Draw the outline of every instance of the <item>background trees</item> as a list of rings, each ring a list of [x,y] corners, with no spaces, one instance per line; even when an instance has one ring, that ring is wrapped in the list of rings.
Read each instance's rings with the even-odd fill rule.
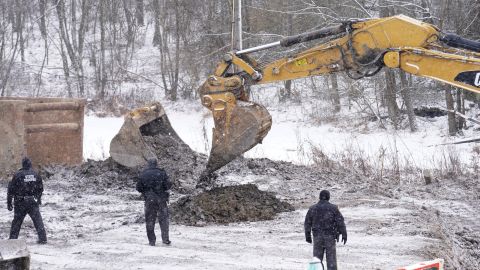
[[[222,55],[231,48],[230,41],[232,0],[98,0],[2,0],[0,4],[0,95],[20,95],[39,96],[58,95],[76,97],[88,97],[100,102],[127,102],[159,95],[173,101],[194,98],[198,87]],[[449,0],[380,0],[243,0],[243,26],[244,48],[278,40],[285,36],[312,30],[352,18],[364,18],[393,15],[402,13],[437,25],[447,31],[451,31],[472,39],[480,39],[480,0],[453,1]],[[341,74],[284,82],[276,86],[280,102],[301,102],[302,96],[311,93],[318,99],[330,102],[333,115],[357,105],[380,121],[381,125],[417,130],[413,111],[416,99],[427,90],[436,96],[443,90],[444,108],[465,112],[464,98],[477,101],[477,96],[437,83],[413,77],[398,71],[385,71],[384,76],[378,76],[358,83]],[[277,58],[305,47],[300,45],[292,49],[263,52],[256,55],[261,61]],[[463,120],[450,113],[449,131],[453,135],[465,126]]]

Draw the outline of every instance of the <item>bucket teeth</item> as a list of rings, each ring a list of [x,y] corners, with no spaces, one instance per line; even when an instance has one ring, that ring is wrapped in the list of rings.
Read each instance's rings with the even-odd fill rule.
[[[213,131],[212,147],[206,169],[208,173],[212,173],[261,142],[271,128],[272,120],[270,115],[264,107],[258,104],[251,102],[237,101],[237,104],[230,110],[223,110],[218,112],[214,112],[214,117],[215,127]]]

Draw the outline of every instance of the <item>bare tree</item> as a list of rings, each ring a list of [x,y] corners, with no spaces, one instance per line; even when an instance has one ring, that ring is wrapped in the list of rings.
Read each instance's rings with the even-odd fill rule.
[[[331,85],[330,93],[332,102],[333,102],[334,108],[334,112],[340,112],[341,108],[340,97],[338,82],[338,75],[334,73],[330,75]]]
[[[145,25],[144,24],[144,1],[142,0],[136,0],[136,6],[135,13],[136,23],[141,26]]]
[[[83,58],[84,43],[88,17],[91,7],[91,0],[81,0],[81,7],[80,12],[81,12],[79,25],[77,27],[76,2],[78,0],[71,0],[71,9],[70,13],[71,19],[70,24],[67,19],[65,0],[58,0],[56,7],[57,16],[59,27],[60,37],[66,49],[67,54],[76,74],[78,86],[78,95],[82,97],[85,93],[84,77]],[[64,69],[68,69],[68,62],[65,56],[63,59]],[[71,33],[67,32],[69,28]]]
[[[152,0],[152,2],[154,14],[153,13],[154,19],[154,28],[153,45],[159,45],[161,41],[161,34],[160,29],[161,25],[160,18],[163,18],[162,13],[160,7],[160,0]]]
[[[385,69],[385,78],[386,82],[385,87],[385,97],[388,113],[391,120],[395,129],[399,128],[398,127],[398,120],[399,110],[396,98],[396,82],[395,75],[394,71],[390,69]],[[380,13],[380,17],[386,17],[390,16],[392,12],[389,5],[388,0],[383,0],[379,2],[381,6]]]
[[[47,0],[38,0],[39,8],[39,13],[40,17],[39,22],[39,27],[41,34],[44,39],[47,39],[46,17]]]
[[[458,132],[457,126],[456,119],[454,111],[454,99],[452,95],[452,87],[450,86],[445,86],[445,94],[446,106],[449,111],[448,114],[448,126],[449,134],[453,136],[454,135]],[[441,10],[442,14],[440,21],[440,28],[443,28],[446,20],[447,20],[448,16],[448,12],[451,6],[451,1],[449,0],[442,0]]]

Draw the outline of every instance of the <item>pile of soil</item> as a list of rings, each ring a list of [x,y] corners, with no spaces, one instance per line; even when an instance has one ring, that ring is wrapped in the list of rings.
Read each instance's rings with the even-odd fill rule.
[[[153,136],[142,136],[145,142],[153,151],[157,156],[159,167],[165,169],[174,185],[174,188],[183,192],[189,192],[193,191],[202,171],[204,170],[207,159],[206,155],[201,155],[193,150],[179,138],[176,136],[170,136],[162,134],[157,134]]]
[[[46,181],[65,181],[69,183],[69,189],[76,193],[101,194],[107,191],[124,190],[135,190],[138,175],[140,172],[141,168],[128,168],[116,163],[113,159],[109,158],[108,159],[101,161],[88,160],[80,165],[72,167],[66,167],[59,165],[42,166],[39,170],[39,172]]]
[[[294,207],[287,202],[283,202],[276,198],[272,193],[261,191],[253,184],[223,187],[218,187],[194,196],[186,196],[171,205],[171,214],[172,220],[180,224],[201,226],[210,223],[228,224],[227,223],[250,221],[271,220],[280,212],[293,211]]]

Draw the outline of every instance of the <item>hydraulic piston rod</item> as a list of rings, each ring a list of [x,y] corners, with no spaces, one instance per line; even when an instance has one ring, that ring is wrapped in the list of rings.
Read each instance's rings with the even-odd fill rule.
[[[344,24],[323,28],[318,30],[306,33],[288,37],[284,38],[279,41],[258,46],[238,51],[234,54],[239,55],[246,54],[260,51],[271,48],[280,46],[285,47],[289,47],[293,45],[306,42],[317,39],[339,34],[346,32],[346,28]]]

